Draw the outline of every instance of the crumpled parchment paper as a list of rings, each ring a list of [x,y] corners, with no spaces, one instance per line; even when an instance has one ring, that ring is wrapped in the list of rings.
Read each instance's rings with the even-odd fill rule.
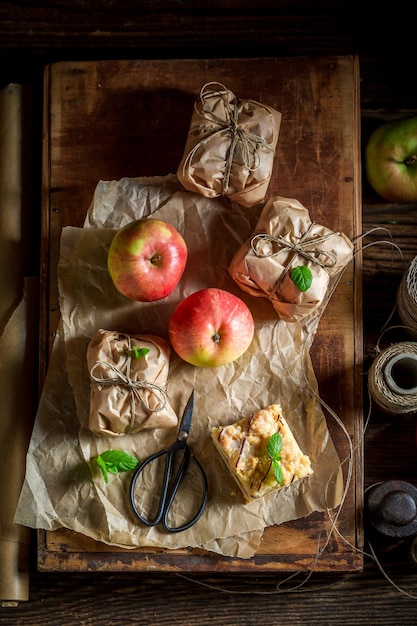
[[[307,320],[290,324],[279,320],[270,302],[244,293],[231,278],[228,269],[233,256],[253,230],[259,217],[259,209],[244,209],[223,199],[209,199],[183,189],[175,176],[99,182],[83,228],[65,227],[62,233],[59,267],[59,288],[62,319],[53,349],[29,450],[25,480],[15,518],[24,525],[47,529],[66,527],[108,544],[128,548],[141,546],[170,548],[201,547],[230,556],[248,558],[255,553],[266,527],[337,506],[341,501],[343,485],[340,463],[317,398],[317,383],[310,359],[309,349],[326,303]],[[189,443],[207,473],[210,498],[203,516],[194,527],[171,536],[158,527],[148,528],[137,523],[130,510],[127,494],[131,478],[129,472],[110,476],[109,484],[105,484],[98,469],[90,471],[88,460],[111,447],[125,450],[141,459],[170,443],[176,437],[176,429],[157,429],[118,437],[116,445],[80,426],[87,421],[89,406],[89,380],[86,358],[87,345],[100,327],[131,333],[152,333],[166,338],[168,318],[178,302],[195,290],[211,286],[223,287],[241,297],[249,306],[255,319],[255,335],[249,350],[237,361],[219,368],[196,368],[184,362],[173,353],[166,390],[175,411],[181,415],[191,391],[195,389],[195,408]],[[311,457],[314,474],[306,479],[250,504],[245,504],[226,468],[220,463],[210,436],[211,427],[226,424],[274,402],[279,402],[301,449]],[[189,258],[184,275],[174,292],[162,301],[147,304],[129,301],[116,291],[106,269],[107,250],[115,230],[133,219],[151,214],[172,224],[182,233],[188,246]],[[197,481],[189,497],[199,498]]]

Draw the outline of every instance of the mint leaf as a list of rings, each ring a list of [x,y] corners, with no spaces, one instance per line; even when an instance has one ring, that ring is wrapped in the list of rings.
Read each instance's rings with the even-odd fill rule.
[[[128,471],[132,470],[137,466],[138,462],[136,458],[121,450],[108,450],[94,458],[102,472],[105,482],[108,483],[108,472],[116,474],[120,471]]]
[[[277,432],[272,435],[268,441],[267,447],[267,451],[272,463],[273,472],[276,479],[279,484],[283,484],[283,477],[281,465],[280,463],[281,459],[280,453],[281,453],[283,445],[282,438],[279,432]]]
[[[277,432],[272,435],[268,441],[267,448],[268,454],[272,460],[280,460],[279,456],[282,449],[282,438],[279,432]]]
[[[293,268],[290,275],[293,282],[300,291],[305,292],[309,289],[312,283],[313,277],[311,270],[308,266],[303,265]]]
[[[283,483],[283,477],[281,465],[278,460],[273,460],[272,464],[274,473],[274,475],[278,483],[281,484]]]
[[[127,350],[128,357],[129,356],[133,359],[137,359],[142,358],[151,351],[150,350],[149,348],[138,348],[137,346],[133,346],[131,350]]]
[[[107,485],[108,481],[108,475],[106,463],[104,462],[100,456],[97,456],[95,460],[97,463],[102,472],[104,479],[104,480]]]

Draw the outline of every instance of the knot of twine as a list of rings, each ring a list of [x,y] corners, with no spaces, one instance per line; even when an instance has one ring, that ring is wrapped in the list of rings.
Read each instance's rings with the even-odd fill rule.
[[[251,247],[255,255],[260,258],[273,257],[285,252],[291,252],[293,253],[284,267],[283,271],[275,285],[274,292],[275,293],[285,276],[291,268],[296,257],[298,255],[318,266],[326,271],[330,276],[330,271],[336,264],[337,260],[337,256],[334,252],[321,250],[317,246],[325,241],[332,236],[339,233],[329,232],[315,237],[311,237],[311,233],[316,223],[312,222],[305,233],[295,242],[288,241],[283,237],[278,235],[274,236],[266,233],[260,233],[255,235],[251,240]],[[272,244],[277,244],[278,249],[274,251],[273,246],[268,252],[263,252],[261,248],[264,242]]]
[[[121,385],[127,388],[129,392],[131,409],[129,428],[132,429],[135,421],[135,415],[136,401],[140,401],[147,412],[152,413],[157,412],[166,408],[166,391],[159,386],[153,383],[141,380],[132,380],[130,377],[130,366],[131,358],[129,355],[127,363],[127,373],[122,372],[116,365],[100,360],[96,361],[90,371],[90,376],[92,385],[99,385],[105,387],[116,385]],[[157,399],[157,403],[156,408],[152,408],[143,396],[143,390],[148,390],[152,392]],[[113,375],[106,378],[95,376],[95,369],[100,366],[108,368]]]
[[[395,391],[387,384],[386,368],[389,363],[394,357],[411,356],[417,358],[417,343],[413,342],[402,342],[392,345],[380,352],[372,364],[368,376],[368,388],[371,396],[380,409],[389,414],[396,415],[403,415],[417,412],[417,393],[402,394]]]
[[[403,276],[398,291],[397,298],[398,314],[405,325],[409,328],[411,335],[417,337],[417,255],[411,262],[406,272]]]
[[[236,96],[220,83],[211,82],[205,84],[200,91],[200,96],[194,106],[195,111],[206,123],[191,127],[190,132],[203,132],[207,135],[200,139],[197,144],[193,147],[185,159],[183,165],[183,175],[188,174],[197,151],[206,144],[220,134],[229,134],[231,139],[227,154],[225,170],[222,186],[222,192],[225,196],[228,189],[236,146],[241,144],[243,164],[248,171],[255,171],[260,165],[259,149],[261,148],[274,153],[275,151],[272,145],[268,144],[263,138],[240,126],[238,121],[242,106]],[[223,100],[225,109],[225,118],[220,117],[207,107],[207,101],[214,97],[219,97]],[[232,95],[232,99],[228,98],[228,94]],[[212,86],[218,86],[214,90]]]

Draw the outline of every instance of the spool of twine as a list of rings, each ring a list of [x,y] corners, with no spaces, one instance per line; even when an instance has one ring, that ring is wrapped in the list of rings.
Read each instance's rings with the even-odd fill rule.
[[[409,333],[413,339],[417,338],[417,255],[411,262],[401,281],[398,291],[397,300],[398,314],[405,326],[407,326]]]
[[[417,342],[401,342],[392,345],[381,352],[373,362],[369,371],[368,382],[368,387],[371,397],[381,410],[392,415],[401,415],[417,413]]]

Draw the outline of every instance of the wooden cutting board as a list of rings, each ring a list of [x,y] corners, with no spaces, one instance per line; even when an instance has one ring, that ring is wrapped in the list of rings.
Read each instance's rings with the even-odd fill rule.
[[[309,209],[311,219],[353,239],[361,233],[361,200],[359,72],[358,60],[351,56],[327,58],[225,59],[205,60],[144,60],[60,63],[45,68],[42,239],[41,377],[46,375],[49,354],[59,319],[57,280],[56,274],[61,228],[69,225],[81,227],[98,181],[175,173],[182,156],[194,103],[203,85],[211,81],[221,82],[238,96],[266,103],[282,113],[282,121],[275,163],[267,197],[278,195],[297,199]],[[316,571],[355,571],[363,568],[363,559],[360,550],[363,545],[362,368],[361,256],[357,255],[345,273],[320,322],[311,353],[321,396],[341,419],[354,444],[353,476],[337,521],[339,534],[333,533],[327,547],[314,565]],[[119,549],[110,547],[65,529],[50,532],[38,531],[38,568],[43,571],[158,571],[255,572],[308,570],[312,568],[320,536],[330,528],[330,520],[325,513],[315,513],[303,519],[267,528],[257,555],[247,560],[222,557],[200,550]],[[349,453],[346,437],[333,419],[328,419],[329,428],[341,460]]]

